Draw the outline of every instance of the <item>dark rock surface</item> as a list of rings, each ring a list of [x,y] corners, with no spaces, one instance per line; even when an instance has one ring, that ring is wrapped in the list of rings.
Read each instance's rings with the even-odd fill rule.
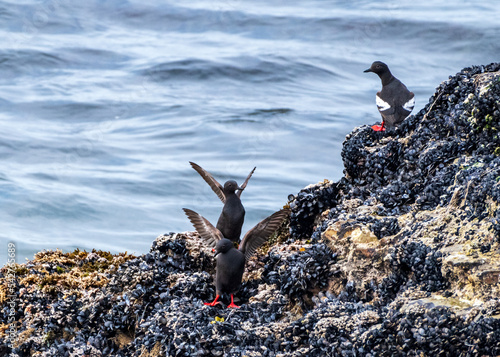
[[[307,187],[288,199],[292,211],[288,233],[282,234],[248,263],[241,291],[236,296],[243,308],[236,310],[202,305],[214,297],[214,256],[193,233],[163,235],[154,240],[150,253],[137,257],[99,252],[40,252],[28,263],[2,268],[0,278],[0,354],[15,356],[419,356],[500,356],[500,174],[500,64],[466,68],[440,85],[426,107],[393,130],[378,134],[368,126],[354,129],[346,138],[342,153],[345,169],[344,176],[339,182],[325,181]],[[10,315],[15,316],[15,339],[8,332]]]

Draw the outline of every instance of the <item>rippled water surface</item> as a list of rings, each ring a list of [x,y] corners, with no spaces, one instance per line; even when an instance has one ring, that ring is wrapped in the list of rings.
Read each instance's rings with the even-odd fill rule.
[[[244,231],[287,202],[287,195],[324,178],[338,180],[342,175],[341,146],[345,136],[356,126],[380,120],[373,98],[381,83],[374,74],[362,73],[375,59],[387,62],[393,73],[416,94],[416,112],[424,106],[440,82],[466,66],[500,61],[500,12],[496,1],[419,1],[185,1],[26,1],[0,1],[0,126],[0,259],[2,266],[7,258],[7,242],[16,242],[18,263],[42,249],[99,249],[144,254],[158,234],[193,229],[180,208],[191,207],[215,223],[221,208],[220,201],[187,162],[192,160],[211,172],[221,182],[234,177],[240,183],[254,166],[258,168],[242,196],[247,212]]]

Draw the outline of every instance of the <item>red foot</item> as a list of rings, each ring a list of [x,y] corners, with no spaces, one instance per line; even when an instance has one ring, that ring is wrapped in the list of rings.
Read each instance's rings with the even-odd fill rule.
[[[213,302],[209,303],[204,303],[204,305],[210,306],[214,306],[218,304],[220,304],[220,302],[218,302],[218,300],[220,296],[218,295],[217,294]]]
[[[378,132],[379,131],[384,131],[386,130],[384,126],[384,124],[380,125],[381,126],[377,125],[373,125],[372,128],[373,130]]]
[[[231,301],[230,305],[226,306],[229,308],[240,308],[240,306],[235,305],[233,301],[233,296],[231,293]]]

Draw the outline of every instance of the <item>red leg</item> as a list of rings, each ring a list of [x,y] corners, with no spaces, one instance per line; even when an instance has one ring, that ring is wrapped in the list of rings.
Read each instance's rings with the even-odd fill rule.
[[[385,131],[385,123],[386,122],[382,121],[382,125],[378,126],[380,125],[373,125],[372,128],[374,131]]]
[[[229,306],[228,304],[228,308],[240,308],[240,306],[235,305],[233,301],[233,294],[229,295],[231,296],[231,302]]]
[[[218,302],[218,300],[220,296],[218,295],[217,294],[213,302],[209,303],[204,303],[204,305],[210,306],[214,306],[218,304],[220,304],[220,302]]]

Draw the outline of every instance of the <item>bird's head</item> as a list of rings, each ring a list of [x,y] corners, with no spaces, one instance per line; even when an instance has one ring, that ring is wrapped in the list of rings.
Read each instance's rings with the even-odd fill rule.
[[[388,66],[384,63],[380,61],[376,61],[372,63],[371,67],[365,70],[364,72],[372,72],[377,74],[380,75],[384,73],[389,72],[389,70]]]
[[[216,256],[221,253],[223,254],[228,252],[230,249],[234,248],[233,242],[231,240],[224,238],[223,238],[216,243],[215,250],[215,256]]]
[[[224,185],[224,189],[223,189],[225,193],[233,193],[237,190],[241,190],[242,188],[238,186],[238,184],[233,180],[228,180]]]

